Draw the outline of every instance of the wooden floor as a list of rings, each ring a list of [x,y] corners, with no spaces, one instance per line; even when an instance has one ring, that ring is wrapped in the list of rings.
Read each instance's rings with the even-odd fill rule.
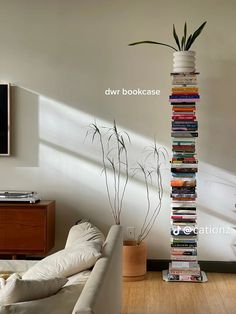
[[[123,282],[123,301],[122,314],[206,314],[236,314],[236,274],[207,273],[208,282],[204,283],[187,283],[165,282],[162,279],[161,272],[148,272],[146,280],[138,282]]]

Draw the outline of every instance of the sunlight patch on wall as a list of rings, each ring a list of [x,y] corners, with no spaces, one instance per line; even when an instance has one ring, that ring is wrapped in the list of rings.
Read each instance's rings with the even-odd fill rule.
[[[46,178],[54,178],[65,194],[79,200],[83,199],[89,202],[91,195],[96,197],[103,207],[109,209],[105,190],[104,179],[101,173],[102,166],[99,146],[91,142],[91,139],[85,139],[88,125],[94,122],[94,117],[62,103],[40,96],[39,100],[40,110],[40,166],[45,169]],[[236,259],[233,248],[236,232],[231,227],[236,225],[234,207],[236,190],[235,181],[235,176],[221,169],[199,161],[198,187],[197,187],[199,215],[199,221],[202,227],[209,225],[216,226],[220,225],[231,228],[229,235],[221,236],[200,234],[200,259],[218,259],[224,260],[225,255],[229,259]],[[163,168],[165,193],[162,212],[152,231],[151,236],[148,241],[148,245],[151,250],[150,257],[168,258],[166,249],[169,241],[169,221],[170,207],[169,190],[170,170],[168,160]],[[144,186],[137,180],[131,179],[125,201],[125,220],[121,223],[125,226],[134,225],[138,228],[145,212]],[[143,148],[152,143],[152,139],[144,137],[126,129],[132,140],[132,144],[129,149],[130,165],[134,166],[136,160],[141,161]],[[218,242],[221,248],[217,254],[216,247],[211,252],[206,251],[201,243],[207,243],[212,244]],[[99,119],[97,123],[101,126],[112,126],[112,122]],[[160,251],[155,252],[156,239],[160,239]],[[151,197],[155,197],[154,190]]]

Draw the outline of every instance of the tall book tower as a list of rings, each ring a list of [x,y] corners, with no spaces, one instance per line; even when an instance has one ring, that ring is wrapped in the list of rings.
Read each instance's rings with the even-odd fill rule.
[[[171,184],[171,195],[172,200],[171,207],[171,261],[168,270],[163,274],[166,281],[181,281],[202,282],[206,280],[205,274],[200,269],[197,259],[197,215],[196,200],[197,196],[196,189],[196,174],[198,170],[198,162],[196,156],[196,139],[198,136],[198,122],[196,117],[197,105],[200,98],[197,83],[197,77],[199,73],[195,72],[191,73],[171,73],[172,77],[172,91],[169,99],[172,109],[172,130],[171,134],[172,140],[172,150],[171,171],[172,175]]]

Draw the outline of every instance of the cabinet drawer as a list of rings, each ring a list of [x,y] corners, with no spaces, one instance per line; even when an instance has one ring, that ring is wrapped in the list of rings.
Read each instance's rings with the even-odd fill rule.
[[[55,231],[55,201],[50,201],[44,200],[34,204],[26,203],[0,203],[0,255],[12,255],[15,257],[21,254],[27,255],[31,254],[43,255],[47,254],[54,245]]]
[[[46,221],[46,211],[42,208],[35,208],[32,210],[28,208],[20,207],[22,208],[0,208],[0,251],[15,251],[13,252],[22,251],[44,251],[45,247],[46,237],[45,227]]]

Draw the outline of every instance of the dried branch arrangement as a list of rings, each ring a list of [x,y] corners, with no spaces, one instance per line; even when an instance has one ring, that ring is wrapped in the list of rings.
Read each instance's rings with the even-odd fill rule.
[[[116,123],[114,120],[112,128],[102,126],[98,126],[96,122],[90,125],[86,135],[91,137],[92,143],[96,140],[98,141],[100,148],[106,189],[108,200],[112,215],[116,224],[120,224],[123,207],[123,202],[128,182],[131,176],[140,178],[145,186],[145,192],[147,203],[146,213],[136,240],[139,245],[149,234],[161,210],[163,194],[163,190],[161,168],[162,163],[166,161],[166,156],[168,153],[164,147],[157,147],[156,140],[152,146],[145,148],[144,153],[145,154],[143,163],[137,163],[137,166],[133,170],[132,176],[129,169],[128,146],[131,142],[129,134],[127,132],[118,130]],[[155,189],[156,193],[156,198],[151,200],[150,191],[151,189]]]

